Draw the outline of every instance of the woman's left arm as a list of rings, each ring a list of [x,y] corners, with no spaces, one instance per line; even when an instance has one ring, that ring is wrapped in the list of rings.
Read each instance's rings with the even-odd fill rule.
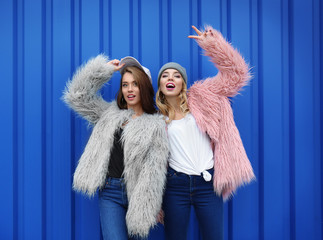
[[[199,31],[195,26],[192,26],[195,31],[196,31],[197,35],[191,35],[187,37],[195,39],[201,48],[205,50],[205,55],[210,57],[212,62],[213,62],[219,71],[219,73],[214,77],[205,79],[204,81],[200,81],[194,84],[191,89],[192,90],[197,87],[198,90],[201,87],[206,90],[210,91],[213,93],[223,95],[228,97],[232,97],[236,95],[241,88],[247,84],[250,78],[249,68],[245,61],[238,51],[231,46],[223,37],[221,33],[209,26],[205,30],[204,32]]]

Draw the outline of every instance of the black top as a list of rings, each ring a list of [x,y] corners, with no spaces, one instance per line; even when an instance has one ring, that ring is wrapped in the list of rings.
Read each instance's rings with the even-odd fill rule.
[[[108,177],[119,178],[121,178],[124,170],[124,155],[122,141],[121,143],[122,127],[115,131],[114,138],[113,149],[112,147],[110,158],[108,170]]]

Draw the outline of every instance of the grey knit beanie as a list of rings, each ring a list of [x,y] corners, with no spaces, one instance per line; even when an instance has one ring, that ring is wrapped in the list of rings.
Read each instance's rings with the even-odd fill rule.
[[[186,69],[179,64],[174,62],[169,62],[162,66],[159,72],[158,77],[158,88],[160,84],[160,78],[163,71],[167,69],[176,69],[182,76],[186,84],[187,84],[187,78]]]

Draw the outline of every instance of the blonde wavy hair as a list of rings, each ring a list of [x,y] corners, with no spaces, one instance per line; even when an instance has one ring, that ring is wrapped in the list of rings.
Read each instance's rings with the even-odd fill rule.
[[[157,93],[156,94],[156,104],[159,110],[163,115],[168,117],[168,120],[165,121],[168,123],[170,123],[175,117],[175,111],[174,107],[170,105],[165,96],[161,91],[159,86]],[[188,113],[189,113],[188,103],[187,96],[187,85],[183,79],[183,84],[182,89],[178,97],[180,100],[180,109],[184,116]]]

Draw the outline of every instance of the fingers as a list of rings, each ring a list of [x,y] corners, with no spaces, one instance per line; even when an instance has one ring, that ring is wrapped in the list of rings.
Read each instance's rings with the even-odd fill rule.
[[[193,24],[192,27],[199,36],[202,35],[202,32],[197,29]]]
[[[120,65],[118,64],[120,64],[120,60],[116,59],[110,61],[106,64],[111,65],[115,66],[114,67],[114,71],[119,71],[124,65],[124,63]]]
[[[189,35],[188,38],[195,39],[200,39],[200,36],[193,35]]]
[[[116,59],[109,61],[108,64],[111,64],[115,66],[118,66],[120,62],[120,60]]]
[[[189,35],[188,38],[199,40],[206,38],[206,37],[211,35],[212,37],[213,35],[213,33],[211,29],[207,30],[206,30],[203,32],[199,31],[195,26],[192,26],[192,27],[196,32],[199,35]]]
[[[115,67],[116,71],[119,71],[125,64],[124,63],[123,64],[116,66],[116,69]]]
[[[195,39],[200,39],[200,37],[202,34],[202,32],[197,29],[193,24],[192,27],[198,35],[189,35],[188,38]]]

